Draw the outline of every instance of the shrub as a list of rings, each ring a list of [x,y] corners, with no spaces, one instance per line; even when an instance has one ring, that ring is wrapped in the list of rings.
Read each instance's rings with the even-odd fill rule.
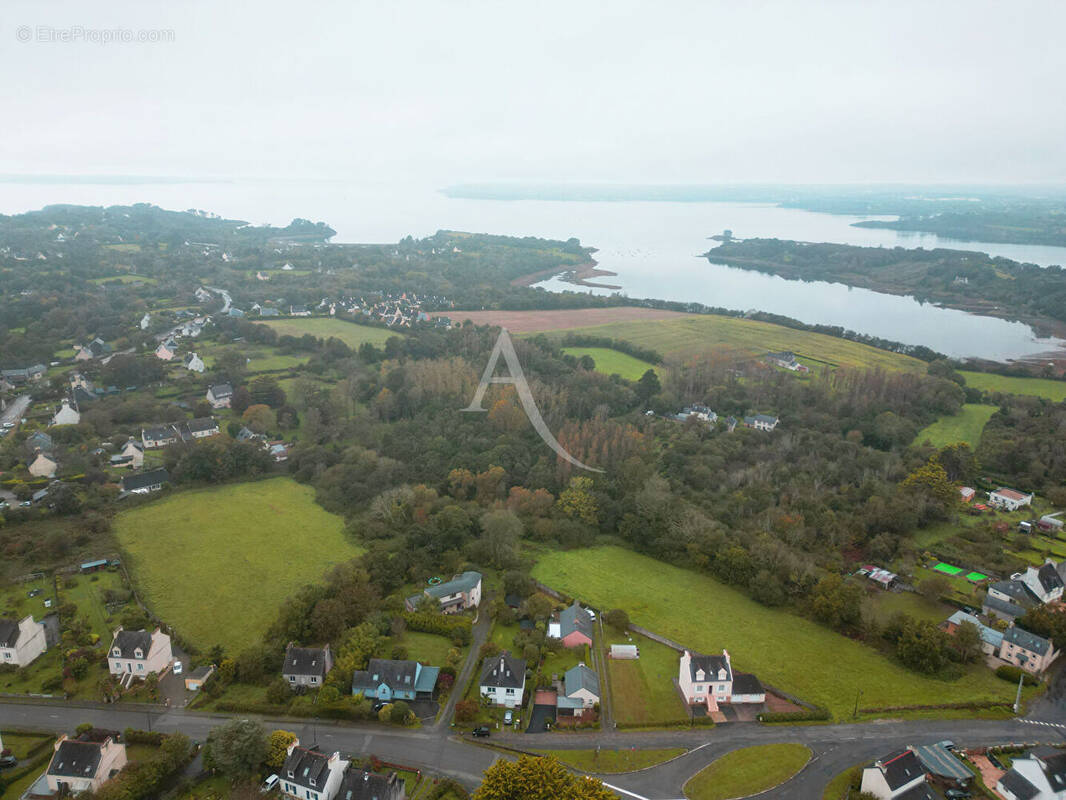
[[[808,710],[789,712],[765,712],[758,715],[759,722],[770,723],[816,721],[825,721],[830,720],[831,716],[827,709],[810,709]]]
[[[424,610],[413,612],[405,612],[402,617],[409,630],[443,636],[463,646],[469,644],[472,634],[472,624],[469,618],[457,615],[447,615],[437,612]]]
[[[473,700],[463,700],[456,704],[454,713],[456,721],[461,722],[467,722],[471,721],[476,717],[480,707],[477,701]]]
[[[1025,672],[1019,667],[1011,665],[1001,665],[995,671],[996,676],[1002,679],[1016,684],[1021,677],[1025,686],[1033,686],[1039,683],[1038,679],[1030,674]]]

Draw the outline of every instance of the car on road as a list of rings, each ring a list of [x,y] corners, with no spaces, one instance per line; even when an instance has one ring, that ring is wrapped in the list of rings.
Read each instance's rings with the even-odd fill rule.
[[[259,793],[266,794],[278,788],[279,782],[279,776],[276,774],[272,774],[266,778],[266,779],[260,787]]]
[[[173,667],[173,674],[177,675],[181,675],[183,671],[183,663],[180,661],[175,661]]]
[[[19,506],[25,508],[33,506],[32,505],[32,501],[22,501]]]
[[[490,736],[490,730],[488,726],[480,726],[473,729],[472,735],[476,737],[486,737]]]
[[[4,429],[10,429],[15,427],[15,423],[11,422],[5,422],[1,424]]]

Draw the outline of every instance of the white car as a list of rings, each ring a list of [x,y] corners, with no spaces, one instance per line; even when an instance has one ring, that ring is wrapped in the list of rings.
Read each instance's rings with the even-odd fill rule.
[[[279,783],[279,776],[276,774],[271,774],[263,783],[260,788],[260,793],[266,794],[277,788]]]
[[[173,667],[173,673],[176,675],[181,675],[183,671],[183,665],[181,661],[175,661]]]
[[[3,422],[2,427],[6,429],[10,429],[15,427],[15,424],[12,422]]]

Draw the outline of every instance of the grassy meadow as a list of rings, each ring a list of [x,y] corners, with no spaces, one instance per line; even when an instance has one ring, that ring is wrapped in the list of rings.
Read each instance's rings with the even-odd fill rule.
[[[862,690],[862,706],[873,707],[1012,699],[1011,688],[982,665],[970,666],[962,678],[947,682],[911,671],[872,648],[847,638],[819,624],[789,612],[760,605],[743,594],[707,576],[675,567],[618,547],[600,547],[583,550],[549,552],[540,558],[533,571],[534,577],[549,586],[571,594],[602,609],[625,608],[632,621],[705,654],[728,649],[737,670],[755,673],[763,681],[828,709],[838,719],[850,717],[858,690]],[[622,710],[616,692],[615,714]]]
[[[333,318],[321,317],[305,317],[263,321],[257,322],[275,329],[279,336],[288,335],[299,337],[307,334],[324,339],[332,337],[339,339],[355,350],[366,341],[380,348],[390,337],[402,335],[394,331],[376,327],[360,325]]]
[[[627,380],[636,381],[649,369],[658,370],[654,365],[622,352],[608,348],[590,347],[566,347],[562,350],[567,354],[580,358],[586,355],[590,356],[594,359],[596,371],[609,375],[616,374]]]
[[[693,315],[660,320],[636,320],[570,329],[578,333],[620,339],[655,350],[664,355],[682,359],[707,354],[729,361],[758,357],[769,351],[791,350],[811,363],[819,363],[834,367],[863,368],[879,368],[891,371],[925,372],[925,363],[917,359],[827,335],[793,329],[760,321],[713,315]]]
[[[1000,376],[995,374],[967,371],[959,371],[964,377],[968,386],[985,391],[1021,395],[1027,395],[1045,398],[1055,402],[1062,402],[1066,397],[1066,381],[1060,381],[1040,378]]]
[[[735,750],[714,761],[686,783],[684,787],[685,796],[691,800],[727,800],[744,797],[765,791],[786,781],[802,769],[811,758],[811,752],[805,745],[794,743],[784,743],[754,746]]]
[[[608,659],[607,664],[612,695],[612,707],[616,721],[620,726],[676,723],[688,719],[688,714],[672,682],[678,672],[679,654],[671,648],[642,636],[634,635],[631,642],[639,647],[640,657],[635,660]],[[612,640],[606,645],[631,643],[623,637]]]
[[[221,643],[232,656],[259,640],[274,618],[281,603],[301,585],[319,580],[332,565],[348,560],[361,551],[345,537],[343,519],[326,511],[314,503],[314,490],[286,477],[179,493],[116,515],[114,526],[117,538],[125,551],[133,582],[152,611],[202,650]]]
[[[915,443],[920,444],[928,440],[935,448],[959,442],[965,442],[975,449],[979,442],[984,428],[991,416],[998,410],[995,406],[979,404],[965,404],[958,415],[942,417],[920,431],[915,438]]]

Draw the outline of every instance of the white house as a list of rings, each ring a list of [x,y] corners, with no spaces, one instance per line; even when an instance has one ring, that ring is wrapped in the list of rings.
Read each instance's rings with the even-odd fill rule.
[[[114,638],[108,653],[108,663],[110,674],[118,676],[126,675],[143,679],[148,675],[161,673],[169,668],[173,657],[170,637],[157,628],[151,633],[143,629],[138,631],[127,631],[119,627],[115,632]]]
[[[223,383],[210,386],[206,394],[206,399],[214,409],[229,408],[231,405],[233,390],[232,386],[228,383]]]
[[[297,740],[287,748],[287,756],[279,775],[280,792],[283,796],[305,800],[334,800],[337,796],[340,785],[349,762],[341,758],[338,751],[328,756],[313,747],[309,749],[300,746]]]
[[[522,706],[525,683],[525,675],[526,665],[524,660],[512,657],[507,650],[497,656],[485,659],[482,666],[480,681],[480,694],[492,705],[514,708]]]
[[[408,611],[414,611],[424,597],[429,597],[437,600],[443,613],[454,613],[479,606],[482,589],[482,574],[475,571],[468,571],[454,577],[449,581],[429,586],[421,593],[407,597],[405,603]]]
[[[1044,564],[1039,567],[1028,566],[1025,573],[1011,575],[1012,580],[1021,581],[1030,592],[1044,605],[1061,599],[1064,589],[1064,583],[1056,568],[1055,564],[1051,559],[1047,559]]]
[[[30,614],[17,623],[14,619],[0,618],[0,664],[9,664],[24,668],[47,650],[47,639],[45,627],[41,622],[36,622]]]
[[[143,445],[134,438],[130,436],[120,452],[121,457],[129,459],[129,465],[138,470],[143,464],[144,458]]]
[[[743,421],[745,426],[754,429],[764,431],[773,431],[779,423],[779,418],[762,414],[758,414],[753,416],[745,416]]]
[[[199,373],[203,373],[205,370],[205,362],[194,352],[193,352],[186,355],[183,362],[184,367],[188,370]]]
[[[77,741],[69,739],[64,735],[56,742],[54,754],[45,773],[45,778],[49,794],[68,796],[87,791],[95,791],[127,765],[126,746],[108,737],[102,742]],[[37,783],[27,794],[37,795]]]
[[[332,653],[328,643],[322,648],[309,647],[297,647],[291,641],[287,646],[282,672],[283,679],[292,687],[304,686],[313,688],[322,686],[333,665]]]
[[[68,425],[77,425],[80,421],[80,412],[72,405],[68,399],[64,398],[60,408],[53,416],[51,422],[51,426]]]
[[[989,504],[1010,511],[1015,511],[1022,507],[1030,505],[1033,497],[1032,493],[1026,494],[1010,488],[1005,487],[1001,487],[996,490],[989,493]]]
[[[995,787],[1000,796],[1009,800],[1063,800],[1066,796],[1066,752],[1050,756],[1038,756],[1016,757],[1012,759],[1012,767],[1000,778]]]
[[[927,787],[924,794],[922,788],[926,783],[926,770],[917,755],[909,748],[877,761],[871,766],[864,769],[862,774],[861,791],[872,795],[882,800],[891,800],[906,795],[908,799],[923,800],[927,798],[935,800],[937,796],[929,792]]]
[[[139,323],[140,330],[147,330],[151,323],[151,318],[150,314],[146,312],[141,319]]]
[[[722,655],[698,655],[686,650],[681,654],[679,665],[678,687],[688,705],[706,705],[708,713],[717,711],[720,704],[760,704],[765,702],[765,690],[754,675],[733,672],[728,651],[723,650]]]

